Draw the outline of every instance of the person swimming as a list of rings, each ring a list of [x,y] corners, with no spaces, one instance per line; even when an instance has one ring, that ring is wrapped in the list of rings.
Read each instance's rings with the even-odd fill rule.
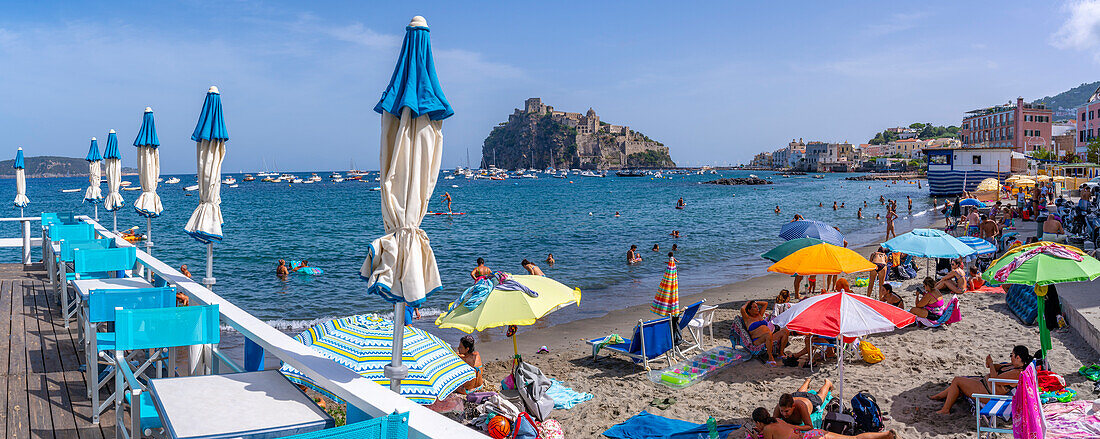
[[[834,211],[838,209],[838,206],[836,201],[834,201],[833,205],[833,209]]]
[[[862,219],[863,217],[862,212],[862,208],[859,208],[857,211],[857,219]]]
[[[295,267],[290,270],[292,272],[296,272],[303,268],[307,268],[309,260],[303,260],[299,265]]]
[[[653,251],[655,252],[660,250],[659,245],[655,243],[652,248],[652,252]]]
[[[803,216],[799,214],[795,214],[791,222],[800,221],[804,220]]]
[[[637,251],[637,245],[631,245],[631,246],[627,253],[627,264],[634,264],[643,260],[638,254]]]
[[[781,210],[779,206],[777,204],[774,210],[776,214],[780,214],[781,212]]]
[[[619,217],[621,216],[619,212],[617,210],[614,215],[614,217]]]
[[[679,209],[686,207],[686,203],[685,203],[683,198],[681,197],[680,197],[677,202],[676,207]]]
[[[546,276],[539,267],[533,263],[526,259],[521,260],[521,266],[531,275],[542,276]]]
[[[475,280],[488,277],[492,275],[492,270],[485,266],[485,262],[483,258],[479,257],[476,261],[477,265],[470,273],[471,277]]]
[[[553,267],[555,263],[555,260],[552,253],[548,253],[548,255],[545,261],[549,266]]]

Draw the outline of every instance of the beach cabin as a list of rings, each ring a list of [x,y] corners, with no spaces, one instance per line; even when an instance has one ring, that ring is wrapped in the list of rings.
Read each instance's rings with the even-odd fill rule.
[[[947,148],[930,148],[923,151],[927,159],[927,176],[930,195],[939,197],[959,195],[966,191],[973,191],[982,180],[988,178],[996,178],[1001,181],[1011,175],[1013,153],[1010,147],[949,147]]]

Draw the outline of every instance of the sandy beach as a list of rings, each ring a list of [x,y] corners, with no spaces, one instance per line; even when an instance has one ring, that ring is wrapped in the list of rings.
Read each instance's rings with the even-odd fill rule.
[[[604,430],[644,410],[664,416],[703,424],[712,415],[721,422],[746,425],[729,437],[740,439],[751,429],[750,412],[758,406],[773,408],[781,394],[793,391],[807,378],[812,378],[814,389],[826,378],[838,381],[835,360],[813,370],[797,367],[768,367],[756,359],[735,365],[686,389],[674,389],[652,383],[643,369],[619,356],[601,356],[595,361],[583,340],[614,333],[628,336],[637,320],[654,318],[647,304],[610,312],[604,316],[520,333],[518,340],[520,352],[526,361],[578,391],[592,393],[595,398],[568,410],[555,410],[551,416],[562,424],[568,437],[599,437]],[[845,359],[845,399],[864,389],[872,392],[884,412],[885,426],[904,438],[973,437],[975,419],[967,406],[957,403],[950,416],[934,414],[943,404],[927,397],[944,389],[955,376],[985,374],[984,358],[991,354],[995,361],[1006,361],[1013,346],[1022,344],[1032,351],[1039,349],[1038,327],[1022,325],[1007,307],[1003,294],[970,293],[960,296],[962,320],[945,328],[919,329],[914,326],[866,338],[885,354],[885,360],[872,366],[857,358]],[[780,289],[793,286],[789,275],[769,274],[680,298],[682,306],[705,298],[708,304],[719,306],[714,319],[714,340],[705,340],[705,347],[729,346],[729,328],[740,307],[747,299],[772,300]],[[1097,360],[1097,353],[1069,327],[1052,333],[1053,347],[1048,356],[1054,368],[1082,398],[1092,398],[1092,385],[1075,372],[1080,366]],[[509,372],[512,344],[509,339],[478,345],[486,364],[483,370],[487,384],[497,383]],[[922,269],[915,280],[904,281],[899,293],[911,307],[924,274],[923,261],[917,261]],[[676,403],[664,411],[648,404],[657,398],[676,397]],[[802,347],[803,338],[793,336],[788,353]],[[549,346],[550,354],[535,354],[542,345]],[[855,249],[859,254],[870,254],[872,246]],[[1023,229],[1032,231],[1035,223],[1024,223]],[[659,280],[654,278],[654,292]]]

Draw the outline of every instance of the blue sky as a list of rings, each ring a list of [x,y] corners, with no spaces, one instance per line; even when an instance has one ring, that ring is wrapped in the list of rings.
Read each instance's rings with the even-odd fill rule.
[[[193,172],[195,147],[189,138],[208,86],[220,87],[230,137],[225,170],[257,171],[263,159],[283,170],[346,169],[353,159],[358,167],[377,169],[379,117],[372,110],[391,73],[406,22],[415,14],[427,17],[442,85],[457,114],[445,122],[445,166],[464,165],[467,151],[476,166],[484,136],[526,98],[538,96],[557,108],[579,112],[594,107],[603,120],[628,125],[671,146],[673,159],[682,164],[721,164],[747,161],[754,152],[774,149],[792,138],[863,142],[885,127],[916,121],[957,125],[964,111],[1023,97],[1031,100],[1095,80],[1100,57],[1100,2],[772,2],[317,2],[188,1],[184,2],[43,2],[2,2],[0,18],[0,127],[7,149],[23,146],[28,155],[84,156],[89,138],[116,128],[126,146],[134,139],[145,106],[156,110],[165,172]],[[125,163],[137,163],[133,150],[123,149]]]

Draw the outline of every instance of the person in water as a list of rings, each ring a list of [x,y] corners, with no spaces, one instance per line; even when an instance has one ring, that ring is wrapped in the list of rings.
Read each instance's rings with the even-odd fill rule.
[[[292,272],[296,272],[303,268],[306,268],[308,265],[308,260],[303,260],[299,265],[290,270]]]
[[[674,238],[679,238],[680,236],[680,232],[677,230],[673,230],[669,235],[673,237]]]
[[[186,264],[181,264],[179,272],[188,278],[192,278],[192,274],[189,272],[188,267]]]
[[[521,262],[521,266],[527,270],[530,275],[545,276],[541,269],[527,259],[523,259]]]
[[[840,208],[845,208],[845,204],[846,204],[845,202],[841,202]]]
[[[804,220],[803,216],[799,214],[795,214],[791,222],[800,221]]]
[[[652,246],[652,251],[654,251],[655,252],[660,250],[659,245],[655,243],[653,247]]]
[[[910,212],[912,212],[912,200],[910,196],[908,195],[905,197],[907,198],[908,210]]]
[[[677,246],[678,245],[674,243],[672,246],[671,250],[672,252],[676,252],[678,250]]]
[[[452,213],[452,209],[451,205],[452,201],[452,198],[449,192],[445,192],[441,197],[441,203],[446,203],[448,213]]]
[[[614,217],[619,217],[621,216],[619,212],[617,210],[614,215]]]
[[[485,262],[484,259],[479,257],[476,261],[477,265],[471,272],[471,277],[475,280],[479,280],[483,278],[486,278],[492,275],[492,270],[485,266]]]
[[[780,214],[781,213],[781,209],[780,208],[777,204],[774,210],[776,214]]]
[[[857,219],[863,219],[862,210],[862,208],[859,208],[857,211]]]
[[[838,208],[837,202],[835,201],[834,201],[833,205],[833,209],[835,212]]]
[[[781,419],[771,416],[765,407],[757,407],[752,414],[754,425],[753,430],[757,433],[756,437],[764,439],[882,439],[892,439],[897,437],[896,433],[892,430],[881,432],[868,432],[853,436],[839,434],[820,429],[811,429],[807,431],[799,431],[792,425]]]
[[[894,221],[898,216],[893,209],[889,209],[886,215],[886,240],[889,240],[891,236],[897,237],[896,230],[895,231]]]
[[[681,197],[680,197],[676,204],[677,208],[682,208],[686,206],[686,203],[685,203],[683,198]]]
[[[548,255],[545,261],[551,267],[553,267],[555,263],[555,260],[552,253],[548,253]]]
[[[642,261],[642,258],[638,254],[637,249],[637,245],[631,245],[631,246],[627,253],[627,264],[633,264]]]
[[[822,406],[824,395],[828,395],[832,387],[832,382],[826,378],[821,388],[814,393],[809,392],[809,388],[812,378],[807,378],[801,386],[793,393],[785,393],[780,396],[779,401],[773,412],[773,416],[783,420],[799,431],[808,431],[813,429],[813,423],[811,419],[811,413],[815,412]]]
[[[289,274],[289,270],[284,259],[278,259],[278,265],[276,269],[276,276],[281,278],[285,278]]]

